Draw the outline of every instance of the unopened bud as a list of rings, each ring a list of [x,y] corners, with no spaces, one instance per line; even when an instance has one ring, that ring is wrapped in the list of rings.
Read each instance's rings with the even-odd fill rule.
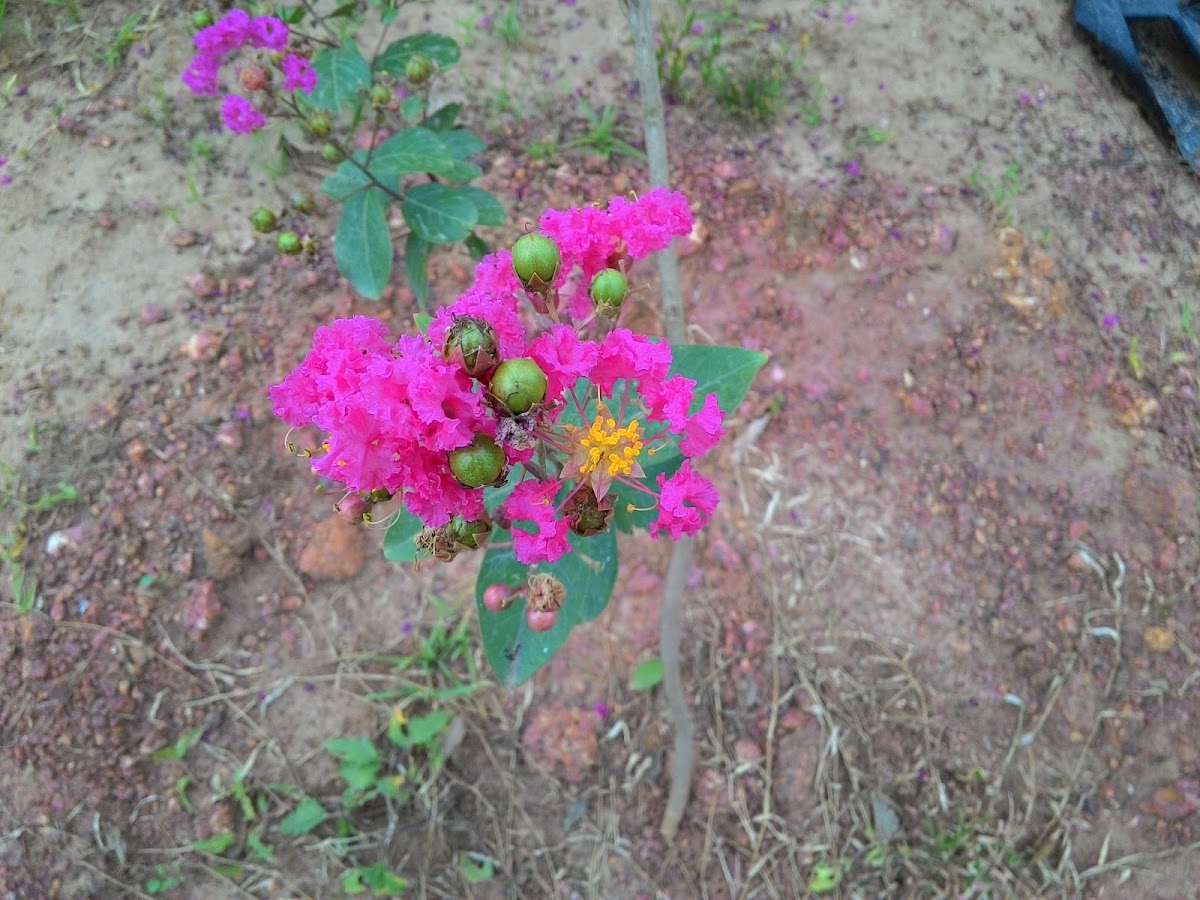
[[[626,276],[618,270],[609,268],[601,271],[592,279],[589,291],[590,296],[600,314],[613,319],[619,311],[628,293],[628,282]]]
[[[548,383],[546,375],[534,360],[530,358],[507,359],[499,364],[492,376],[489,389],[491,395],[509,414],[518,415],[528,412],[535,404],[539,404],[545,399]]]
[[[547,292],[557,276],[562,264],[561,254],[556,244],[547,237],[536,234],[526,234],[517,240],[512,249],[512,265],[517,278],[525,289],[537,293]]]
[[[409,58],[405,66],[405,78],[415,86],[423,85],[431,78],[435,71],[436,65],[433,59],[422,53],[417,53]]]
[[[276,227],[277,222],[275,214],[269,209],[264,207],[260,207],[254,211],[250,217],[250,223],[255,230],[261,233],[268,233]]]
[[[299,253],[303,248],[303,244],[299,235],[292,231],[284,231],[279,235],[278,242],[278,248],[280,252],[289,255],[294,255]]]
[[[451,472],[459,483],[468,488],[480,488],[495,484],[500,481],[505,473],[506,463],[504,451],[490,436],[479,432],[470,445],[451,451],[449,455],[449,464]]]
[[[475,378],[484,378],[495,368],[498,355],[498,343],[495,331],[489,323],[482,319],[468,316],[456,316],[446,334],[443,350],[443,357],[449,362],[458,364],[469,375]]]

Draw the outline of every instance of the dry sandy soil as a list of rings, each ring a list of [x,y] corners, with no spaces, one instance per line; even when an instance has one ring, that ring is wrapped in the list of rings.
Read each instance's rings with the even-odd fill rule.
[[[701,543],[687,594],[685,677],[697,721],[699,765],[684,829],[671,847],[659,838],[671,736],[659,696],[629,690],[631,670],[655,653],[663,548],[626,540],[624,573],[610,609],[521,692],[490,687],[436,704],[455,716],[446,765],[409,801],[355,811],[349,839],[329,823],[300,839],[277,831],[301,790],[335,809],[342,786],[322,741],[382,733],[391,707],[365,694],[478,679],[471,562],[409,571],[383,562],[380,531],[343,524],[285,445],[265,397],[329,317],[358,312],[409,321],[412,296],[399,281],[381,304],[355,298],[331,263],[332,204],[293,220],[322,241],[316,256],[283,260],[246,224],[249,211],[315,188],[325,166],[311,148],[275,174],[273,141],[221,134],[214,105],[189,96],[177,77],[190,55],[189,11],[122,0],[71,5],[10,0],[0,39],[0,176],[0,460],[6,465],[0,523],[9,553],[37,583],[35,609],[20,614],[9,564],[0,594],[0,897],[341,897],[346,870],[385,861],[419,896],[546,897],[1038,896],[1191,897],[1200,878],[1200,580],[1198,344],[1186,312],[1200,301],[1198,180],[1105,68],[1060,2],[740,2],[739,17],[762,28],[731,60],[782,48],[794,62],[776,120],[746,124],[699,92],[669,110],[675,178],[703,223],[681,266],[694,336],[771,353],[713,468],[724,493],[722,510]],[[464,41],[464,62],[438,89],[467,101],[467,121],[488,140],[482,183],[506,200],[514,227],[488,235],[507,242],[542,211],[646,187],[638,160],[565,151],[536,159],[525,148],[549,137],[562,145],[587,130],[572,92],[619,107],[622,135],[640,143],[632,55],[616,3],[522,3],[523,37],[506,44],[494,24],[504,5],[425,4],[405,13],[409,31],[437,27]],[[435,258],[433,291],[443,303],[467,282],[469,258],[450,251]],[[112,67],[96,60],[132,13],[144,15]],[[438,643],[445,668],[387,664]],[[470,886],[462,854],[493,867],[491,879]],[[641,317],[657,328],[649,284]],[[180,760],[159,751],[192,736]],[[231,847],[200,843],[228,830]]]

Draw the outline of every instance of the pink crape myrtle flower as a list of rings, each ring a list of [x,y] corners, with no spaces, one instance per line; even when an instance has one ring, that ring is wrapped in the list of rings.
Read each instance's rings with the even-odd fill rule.
[[[607,267],[618,243],[607,213],[597,206],[583,206],[562,211],[547,209],[539,219],[539,229],[557,244],[564,263],[555,286],[560,288],[576,265],[583,269],[583,276],[588,282],[593,275]]]
[[[529,347],[529,354],[538,364],[547,377],[546,401],[551,404],[563,396],[564,391],[571,389],[579,379],[588,377],[599,356],[599,345],[591,341],[581,340],[574,328],[558,323],[534,340]]]
[[[251,19],[244,10],[234,9],[212,25],[198,31],[194,38],[194,45],[206,55],[222,57],[238,49],[251,39]]]
[[[639,259],[667,248],[675,236],[688,235],[693,229],[693,219],[687,199],[682,193],[659,187],[632,201],[622,196],[614,197],[607,209],[613,232],[625,242],[630,258]]]
[[[474,288],[497,299],[508,301],[523,295],[523,289],[513,270],[511,250],[502,250],[484,256],[477,265],[475,272]],[[517,308],[514,302],[513,309]]]
[[[644,336],[635,334],[627,329],[615,329],[606,336],[600,345],[598,361],[589,376],[605,396],[611,396],[616,380],[623,379],[629,381],[635,378],[641,383],[645,380],[660,381],[666,378],[672,362],[671,347],[664,341],[655,342]]]
[[[219,92],[219,74],[222,63],[222,58],[203,53],[196,55],[182,75],[182,79],[185,84],[193,93],[209,96],[217,96]]]
[[[511,520],[529,522],[537,527],[536,533],[530,533],[516,527],[512,528],[513,548],[516,559],[522,564],[531,565],[541,562],[554,562],[571,549],[568,539],[569,523],[557,517],[554,499],[562,483],[554,479],[543,482],[532,480],[524,481],[516,487],[502,506],[503,514]]]
[[[669,478],[660,473],[657,479],[660,490],[659,507],[659,517],[649,525],[650,536],[657,538],[662,531],[666,531],[674,539],[679,540],[683,535],[695,535],[706,525],[719,502],[719,494],[712,482],[695,472],[690,460],[685,460],[678,471]]]
[[[294,54],[287,54],[281,62],[281,69],[284,75],[283,90],[288,91],[300,90],[307,94],[311,94],[318,82],[318,76],[308,59]]]
[[[232,132],[240,134],[248,134],[253,133],[265,126],[267,121],[264,115],[247,100],[237,94],[227,94],[222,102],[221,113],[223,121]]]
[[[288,26],[280,19],[270,16],[258,16],[251,20],[245,30],[246,38],[253,47],[281,53],[286,50],[290,32]]]

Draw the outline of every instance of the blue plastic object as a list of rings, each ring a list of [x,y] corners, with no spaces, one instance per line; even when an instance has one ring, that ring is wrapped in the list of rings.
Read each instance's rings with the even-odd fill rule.
[[[1078,0],[1075,11],[1076,23],[1094,37],[1126,75],[1156,107],[1174,135],[1179,150],[1192,166],[1200,171],[1200,96],[1196,93],[1200,80],[1200,0]],[[1143,39],[1141,29],[1131,30],[1130,22],[1142,24],[1138,20],[1168,20],[1191,54],[1186,63],[1189,70],[1183,78],[1156,42]]]

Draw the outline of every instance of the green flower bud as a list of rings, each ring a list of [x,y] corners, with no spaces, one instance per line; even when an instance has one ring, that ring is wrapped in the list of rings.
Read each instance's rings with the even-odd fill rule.
[[[502,480],[505,473],[506,463],[504,451],[492,438],[480,432],[475,437],[471,444],[449,452],[449,464],[452,474],[464,487],[477,488],[493,485]]]
[[[589,291],[590,296],[600,314],[611,318],[617,315],[628,293],[628,282],[626,277],[619,269],[603,269],[593,277]]]
[[[490,535],[492,528],[492,521],[486,514],[483,518],[472,521],[467,521],[460,516],[456,516],[450,521],[449,529],[457,542],[469,549],[480,549]]]
[[[514,272],[522,285],[527,290],[541,293],[547,291],[553,283],[561,266],[561,254],[556,244],[550,239],[538,234],[526,234],[516,241],[512,249],[512,261]]]
[[[563,511],[572,532],[581,536],[591,536],[607,532],[614,514],[614,507],[611,495],[607,495],[602,499],[597,501],[592,484],[583,483],[570,494],[564,503]]]
[[[276,227],[277,222],[275,214],[269,209],[264,207],[260,207],[254,211],[250,217],[250,223],[255,230],[261,233],[268,233]]]
[[[344,155],[336,146],[331,143],[326,143],[322,149],[322,155],[325,160],[333,165],[339,163],[344,160]]]
[[[405,66],[405,76],[408,81],[415,86],[420,86],[427,82],[435,72],[436,64],[430,57],[422,53],[417,53],[410,57]]]
[[[380,84],[376,84],[372,86],[370,94],[373,105],[379,107],[387,105],[392,99],[393,95],[391,90],[387,86]]]
[[[278,242],[278,248],[280,252],[289,255],[294,255],[300,252],[303,248],[303,243],[299,235],[292,231],[284,231],[279,235]]]
[[[195,29],[199,30],[210,26],[215,22],[211,12],[207,10],[197,10],[192,17],[192,24]]]
[[[467,316],[456,317],[446,335],[443,351],[444,358],[451,363],[457,362],[469,376],[483,378],[494,369],[498,355],[497,337],[493,328],[484,320]]]
[[[492,376],[489,389],[491,396],[506,410],[513,415],[518,415],[528,412],[535,404],[539,404],[545,399],[548,383],[546,375],[532,358],[507,359],[499,364]]]
[[[311,117],[307,122],[309,129],[313,135],[319,138],[325,138],[330,134],[331,128],[331,124],[329,118],[322,114],[318,114]]]

